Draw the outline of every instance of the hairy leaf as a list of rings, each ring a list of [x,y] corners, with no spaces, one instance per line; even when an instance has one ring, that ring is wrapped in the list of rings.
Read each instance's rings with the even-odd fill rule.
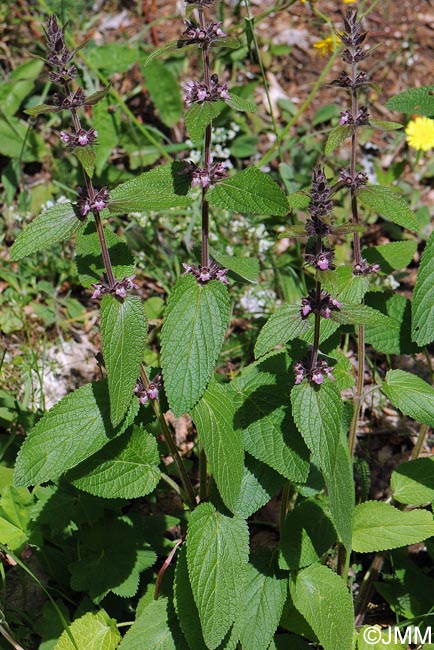
[[[255,357],[257,358],[267,353],[276,346],[284,344],[293,339],[298,337],[313,326],[307,319],[302,320],[300,307],[296,305],[284,304],[273,313],[263,327],[259,335],[255,345]]]
[[[226,104],[236,111],[247,112],[257,112],[258,108],[255,104],[232,92],[231,91],[229,100],[224,100]]]
[[[353,127],[350,125],[338,125],[331,130],[328,136],[327,141],[325,147],[325,155],[327,156],[331,154],[344,140],[352,135],[353,131]]]
[[[106,611],[102,609],[96,612],[88,612],[72,622],[69,626],[68,631],[64,631],[58,640],[55,646],[55,650],[88,650],[115,650],[121,638],[121,636],[117,628],[115,619],[110,618]],[[75,644],[71,641],[70,634],[74,638]]]
[[[259,263],[258,259],[249,257],[238,257],[231,255],[223,254],[210,247],[210,256],[221,266],[229,269],[229,275],[238,281],[244,282],[257,283],[259,274]]]
[[[200,401],[193,410],[192,415],[194,421],[214,478],[223,501],[233,513],[239,497],[244,467],[244,448],[242,431],[234,426],[234,419],[235,407],[230,388],[211,382]]]
[[[368,185],[357,190],[357,196],[363,206],[372,210],[377,213],[382,217],[409,230],[418,232],[419,228],[419,223],[410,208],[401,196],[394,190],[390,188],[377,185]]]
[[[372,296],[380,308],[386,308],[390,321],[387,327],[380,323],[374,326],[368,326],[365,330],[365,340],[377,350],[386,354],[411,354],[417,351],[418,347],[411,340],[410,330],[411,326],[411,305],[410,301],[400,294],[394,294],[387,297],[383,294],[378,294],[374,293]]]
[[[423,252],[413,296],[412,307],[412,337],[414,341],[420,345],[425,345],[434,340],[434,231],[430,237]]]
[[[303,616],[311,627],[324,650],[351,650],[353,646],[353,620],[354,614],[351,596],[344,581],[335,573],[325,566],[314,565],[300,571],[290,578],[290,592],[294,605]]]
[[[206,128],[222,111],[226,107],[222,101],[213,102],[211,101],[205,101],[203,102],[196,102],[189,108],[185,115],[185,122],[188,133],[194,145],[201,144]]]
[[[431,456],[424,458],[420,458],[407,462],[401,464],[397,469],[392,472],[391,481],[391,487],[394,498],[401,503],[416,505],[423,505],[433,501],[434,497],[434,460]]]
[[[387,121],[370,118],[369,120],[369,124],[380,130],[384,131],[389,132],[395,131],[403,128],[403,124],[391,121]]]
[[[430,117],[434,116],[434,86],[424,86],[426,87],[415,88],[407,90],[389,99],[386,105],[389,109],[405,113],[414,113]]]
[[[252,457],[247,455],[245,461],[245,465],[241,484],[240,493],[234,509],[234,513],[246,519],[269,501],[274,494],[282,487],[284,480],[283,476],[265,464]]]
[[[68,238],[82,226],[84,220],[78,217],[72,204],[69,202],[65,203],[58,203],[41,214],[28,224],[28,225],[20,234],[11,249],[10,256],[12,261],[18,260],[37,251],[42,250],[54,243]]]
[[[139,369],[143,356],[147,333],[147,325],[142,302],[137,296],[129,295],[122,299],[107,293],[101,301],[101,336],[105,364],[107,369],[111,419],[113,426],[117,426],[122,419],[131,402],[134,390],[139,374]]]
[[[203,636],[198,611],[195,603],[188,573],[187,558],[187,548],[184,543],[179,550],[176,564],[174,586],[174,604],[180,625],[191,650],[207,650]]]
[[[178,122],[182,115],[183,111],[183,106],[180,95],[178,81],[170,69],[163,63],[158,60],[154,61],[141,69],[144,77],[147,89],[158,112],[163,123],[172,128]]]
[[[94,173],[95,167],[96,156],[94,150],[89,145],[84,147],[77,147],[74,151],[74,155],[76,156],[84,170],[91,179]]]
[[[342,303],[341,309],[332,312],[331,319],[342,324],[348,324],[376,326],[386,328],[392,325],[390,318],[389,318],[381,312],[363,304],[358,305]]]
[[[16,486],[36,485],[56,478],[98,451],[112,439],[123,433],[132,422],[138,410],[138,400],[133,402],[127,415],[123,422],[115,428],[111,424],[109,414],[109,404],[107,398],[107,381],[102,381],[88,384],[67,395],[42,417],[26,438],[17,457],[14,479]]]
[[[370,248],[366,248],[362,252],[363,257],[370,263],[379,263],[384,273],[390,273],[394,270],[398,269],[402,269],[408,266],[413,258],[417,248],[417,242],[409,240],[392,242]]]
[[[225,331],[229,318],[230,304],[227,288],[221,283],[215,280],[201,286],[191,274],[178,279],[169,298],[161,336],[162,352],[162,364],[165,388],[170,407],[177,416],[189,411],[201,398],[208,383],[223,341]]]
[[[272,180],[269,175],[254,167],[250,167],[218,182],[216,186],[207,192],[207,198],[210,204],[214,204],[222,208],[237,212],[268,215],[286,215],[288,211],[288,206],[286,197],[279,185]]]
[[[220,643],[232,625],[240,606],[248,555],[249,541],[247,523],[239,517],[229,518],[216,511],[211,503],[202,503],[194,510],[190,518],[187,537],[187,554],[188,570],[193,594],[198,610],[205,642],[209,650],[214,650]]]
[[[394,406],[415,420],[430,426],[434,426],[434,388],[430,385],[420,378],[408,372],[397,369],[388,371],[384,382],[381,387],[382,390],[390,400]]]
[[[397,548],[420,542],[434,535],[434,523],[432,513],[424,510],[415,510],[408,512],[402,512],[390,504],[377,501],[367,501],[356,506],[354,515],[353,538],[352,544],[354,552],[375,552]]]
[[[107,444],[104,448],[68,472],[65,478],[80,489],[96,496],[107,498],[124,498],[129,499],[142,497],[154,490],[160,479],[160,473],[159,466],[160,458],[156,441],[153,435],[139,427],[135,427],[132,432],[129,432]]]
[[[351,553],[352,531],[355,501],[355,494],[352,459],[349,452],[346,436],[341,436],[336,451],[336,459],[335,464],[331,472],[324,472],[324,477],[329,499],[329,505],[332,521],[339,538],[346,548],[348,553]]]

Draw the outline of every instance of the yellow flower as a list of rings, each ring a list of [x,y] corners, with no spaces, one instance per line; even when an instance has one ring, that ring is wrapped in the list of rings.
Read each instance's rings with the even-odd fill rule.
[[[331,35],[324,39],[320,39],[313,44],[313,48],[317,49],[320,56],[326,56],[333,53],[335,49],[335,44],[334,40]]]
[[[356,0],[343,0],[344,4],[353,4],[358,1]]]
[[[409,121],[405,130],[407,142],[409,146],[418,150],[428,151],[429,149],[434,148],[434,120],[426,117],[419,116],[414,119]]]

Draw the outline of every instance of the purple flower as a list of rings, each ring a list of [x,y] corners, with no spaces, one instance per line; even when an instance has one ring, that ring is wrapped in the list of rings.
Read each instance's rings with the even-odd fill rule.
[[[206,283],[212,280],[216,280],[221,282],[224,284],[229,284],[229,281],[227,277],[228,269],[223,268],[215,262],[213,260],[208,267],[199,266],[182,263],[185,270],[185,274],[191,274],[201,283]]]
[[[154,400],[158,399],[159,395],[159,391],[162,384],[162,380],[161,375],[157,375],[149,384],[147,387],[141,378],[137,381],[134,392],[138,398],[140,403],[144,405],[150,400]]]
[[[300,362],[296,362],[293,367],[295,375],[295,384],[298,385],[305,379],[317,385],[321,385],[326,377],[334,381],[336,380],[332,373],[335,367],[328,367],[326,360],[317,360],[311,367],[310,361],[306,359]]]
[[[105,275],[101,280],[100,283],[92,284],[94,291],[91,297],[93,299],[97,299],[108,293],[109,293],[122,299],[126,298],[127,292],[129,292],[140,287],[134,282],[135,275],[126,277],[121,280],[116,280],[113,286],[110,286]]]
[[[332,311],[339,310],[342,306],[340,302],[334,298],[333,298],[324,290],[321,291],[320,296],[317,296],[316,290],[314,289],[309,292],[307,297],[302,298],[301,316],[304,320],[310,313],[319,314],[322,318],[330,319]]]
[[[195,163],[188,161],[181,173],[191,175],[191,183],[192,187],[200,186],[204,188],[215,183],[223,178],[227,177],[227,169],[223,162],[215,163],[210,164],[209,169],[199,168]]]

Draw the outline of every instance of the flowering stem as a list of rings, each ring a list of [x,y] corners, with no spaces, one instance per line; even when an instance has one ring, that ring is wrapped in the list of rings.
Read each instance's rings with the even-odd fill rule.
[[[201,262],[201,267],[209,268],[209,205],[206,199],[207,186],[202,187],[202,214],[201,237],[202,241]],[[211,163],[211,151],[212,129],[212,122],[210,122],[205,129],[204,150],[203,156],[204,168],[205,172],[209,174]],[[206,87],[210,89],[210,72],[209,49],[209,44],[205,42],[202,46],[202,55],[204,82]],[[202,7],[198,8],[200,28],[205,31],[206,27],[205,22],[205,15]]]

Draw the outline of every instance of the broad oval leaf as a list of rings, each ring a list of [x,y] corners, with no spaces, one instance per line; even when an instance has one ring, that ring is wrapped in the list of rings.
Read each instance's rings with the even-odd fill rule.
[[[110,294],[105,294],[101,302],[101,334],[104,359],[107,371],[110,402],[110,410],[113,426],[117,426],[122,419],[132,399],[134,390],[139,374],[139,369],[143,356],[147,333],[147,326],[142,301],[136,296],[128,295],[123,299]]]
[[[395,131],[403,128],[403,124],[391,121],[387,121],[370,118],[369,120],[369,124],[380,130],[384,131],[389,132]]]
[[[109,617],[105,610],[100,610],[96,612],[89,612],[72,622],[67,629],[62,633],[55,646],[55,650],[88,650],[114,650],[122,638],[116,626],[116,620]],[[73,637],[75,643],[72,642],[71,636]]]
[[[395,499],[401,503],[416,505],[423,505],[433,501],[434,497],[434,459],[431,457],[424,457],[402,463],[398,468],[392,472],[391,481],[391,488]]]
[[[154,490],[160,479],[159,463],[160,459],[157,444],[153,435],[139,427],[135,427],[132,432],[127,433],[111,442],[98,452],[68,472],[65,478],[78,488],[93,495],[105,498],[123,498],[130,499],[145,496]]]
[[[422,346],[427,344],[434,340],[434,231],[430,237],[423,252],[413,296],[412,307],[412,337],[415,342]]]
[[[382,217],[409,230],[418,232],[419,228],[419,224],[411,209],[401,196],[397,192],[390,188],[377,185],[368,185],[357,190],[357,196],[362,205],[376,212]]]
[[[354,614],[351,596],[344,581],[335,573],[325,566],[313,565],[294,575],[290,580],[290,591],[293,603],[311,627],[324,650],[353,650],[353,622]]]
[[[49,208],[32,221],[29,224],[20,234],[12,246],[10,254],[11,260],[15,261],[37,251],[42,250],[54,243],[68,238],[82,226],[85,219],[78,217],[74,207],[69,201],[65,203],[59,203]]]
[[[393,326],[392,325],[391,319],[383,313],[364,304],[359,304],[341,303],[340,309],[332,312],[331,315],[332,320],[341,324],[348,324],[374,326],[380,326],[385,328]]]
[[[236,504],[234,512],[240,516],[246,519],[269,501],[278,491],[283,485],[285,480],[283,476],[264,463],[246,454],[245,464],[239,497]]]
[[[324,478],[327,490],[329,501],[329,505],[332,522],[341,542],[343,543],[349,553],[351,552],[352,532],[353,521],[355,502],[355,494],[353,470],[353,462],[349,452],[346,436],[341,436],[336,453],[336,460],[334,468],[332,472],[324,472]]]
[[[199,650],[207,650],[203,636],[198,611],[194,599],[190,583],[187,564],[186,546],[184,543],[179,550],[176,564],[174,586],[174,604],[179,622],[190,649]]]
[[[331,130],[328,136],[327,141],[325,147],[325,154],[329,155],[347,138],[353,133],[353,125],[338,125]]]
[[[434,426],[434,388],[422,379],[408,372],[397,369],[387,372],[385,380],[380,388],[390,400],[394,406],[410,417],[417,421],[430,426]]]
[[[278,184],[271,179],[269,175],[254,167],[250,167],[218,182],[216,186],[207,192],[207,199],[209,203],[235,212],[268,215],[278,215],[285,216],[288,212],[288,205],[286,197]]]
[[[426,87],[414,88],[405,91],[389,99],[386,105],[390,109],[404,113],[415,113],[429,117],[434,116],[434,86],[424,86]]]
[[[189,521],[187,540],[187,560],[191,586],[198,610],[205,642],[210,650],[216,649],[232,625],[240,606],[249,550],[249,538],[247,523],[239,517],[230,518],[218,512],[211,503],[202,503],[194,510]]]
[[[92,179],[95,169],[96,155],[93,149],[89,145],[84,147],[76,147],[74,151],[74,155],[76,156],[83,168],[87,175]]]
[[[220,101],[216,102],[208,101],[196,102],[189,108],[185,115],[185,122],[188,133],[194,145],[201,143],[207,126],[220,114],[225,107],[224,102]]]
[[[229,269],[229,275],[238,281],[253,283],[257,283],[259,274],[259,263],[258,259],[250,257],[240,257],[224,254],[217,251],[210,247],[210,256],[221,266]]]
[[[255,357],[257,358],[267,353],[276,346],[284,344],[306,332],[312,325],[307,319],[302,320],[300,307],[295,305],[284,304],[273,313],[263,327],[259,335],[255,345]]]
[[[169,67],[159,60],[155,59],[152,63],[142,67],[142,73],[145,79],[147,89],[158,112],[163,123],[172,128],[178,122],[182,115],[183,111],[183,106],[180,94],[178,81]]]
[[[291,389],[291,399],[294,420],[299,430],[311,452],[318,467],[329,474],[335,471],[336,459],[340,438],[342,403],[339,391],[329,378],[320,386],[314,386],[306,380]]]
[[[56,478],[98,451],[112,439],[123,433],[132,422],[138,410],[138,400],[134,400],[125,419],[118,427],[114,428],[110,422],[107,380],[88,384],[67,395],[42,417],[26,438],[18,454],[15,468],[14,481],[16,486],[36,485]]]
[[[231,391],[228,387],[212,382],[192,412],[192,416],[205,451],[212,473],[220,494],[226,506],[233,512],[239,497],[244,467],[244,448],[242,431],[234,426],[234,418],[235,408]]]
[[[409,265],[417,249],[417,242],[409,240],[392,242],[369,248],[364,249],[362,252],[363,257],[370,263],[379,263],[383,272],[390,273],[394,270],[399,269],[403,269]]]
[[[169,298],[161,337],[164,384],[170,407],[177,417],[188,411],[201,399],[206,388],[222,345],[230,311],[230,301],[226,287],[221,283],[215,280],[201,286],[191,274],[178,279]]]
[[[178,627],[176,619],[176,615],[167,598],[159,598],[159,600],[151,601],[129,629],[119,646],[117,650],[186,650],[185,642],[183,642],[182,634]]]
[[[225,103],[233,109],[237,111],[246,112],[257,112],[258,108],[253,102],[247,100],[242,97],[235,94],[236,93],[230,92],[230,99],[226,100],[225,99]]]
[[[434,524],[432,512],[424,510],[414,510],[407,512],[402,512],[390,504],[377,501],[367,501],[356,506],[354,514],[353,536],[352,547],[355,552],[375,552],[397,548],[420,542],[434,535]]]

